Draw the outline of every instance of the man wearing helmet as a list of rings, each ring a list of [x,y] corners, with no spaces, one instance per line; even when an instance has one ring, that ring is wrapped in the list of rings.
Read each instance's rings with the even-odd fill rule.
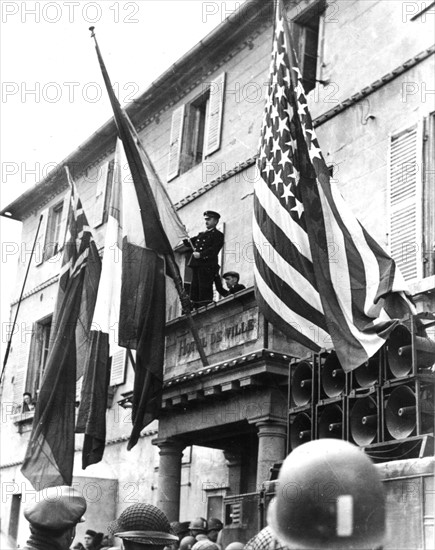
[[[163,550],[164,546],[169,546],[179,539],[171,533],[171,528],[168,520],[165,514],[158,508],[150,504],[142,503],[137,503],[130,506],[123,511],[117,520],[111,522],[108,526],[109,533],[122,539],[125,550],[142,550],[147,548],[154,550]]]
[[[347,442],[335,439],[320,439],[299,446],[286,458],[279,473],[277,495],[268,508],[268,522],[275,536],[291,550],[326,550],[378,550],[382,545],[385,534],[385,497],[381,480],[377,471],[370,459],[357,447]]]
[[[204,539],[208,538],[206,534],[208,529],[207,519],[200,517],[198,517],[190,522],[189,527],[190,531],[190,535],[196,538],[196,540]]]

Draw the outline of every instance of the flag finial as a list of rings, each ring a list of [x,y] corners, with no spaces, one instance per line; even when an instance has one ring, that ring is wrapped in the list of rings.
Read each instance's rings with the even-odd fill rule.
[[[89,27],[89,31],[91,31],[91,38],[94,38],[95,36],[94,30],[95,28],[96,27],[93,26]]]

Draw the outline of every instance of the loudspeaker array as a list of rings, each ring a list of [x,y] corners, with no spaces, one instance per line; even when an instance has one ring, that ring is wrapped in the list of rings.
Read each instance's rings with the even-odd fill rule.
[[[309,440],[328,437],[348,440],[363,448],[377,460],[382,461],[433,454],[434,416],[434,378],[435,342],[421,334],[421,324],[417,316],[397,326],[392,332],[385,345],[370,359],[350,373],[346,373],[342,368],[334,351],[313,354],[299,361],[294,361],[290,364],[289,379],[289,452]]]

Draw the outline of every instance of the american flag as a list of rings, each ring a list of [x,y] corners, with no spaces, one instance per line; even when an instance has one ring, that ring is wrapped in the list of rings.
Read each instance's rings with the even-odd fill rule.
[[[298,67],[282,5],[280,0],[276,5],[276,14],[269,86],[261,133],[258,167],[259,175],[255,183],[253,233],[255,261],[254,273],[257,301],[267,319],[290,337],[315,351],[334,347],[344,369],[349,371],[361,365],[381,347],[399,319],[415,311],[406,294],[406,284],[392,259],[368,234],[356,219],[332,182],[315,133]]]

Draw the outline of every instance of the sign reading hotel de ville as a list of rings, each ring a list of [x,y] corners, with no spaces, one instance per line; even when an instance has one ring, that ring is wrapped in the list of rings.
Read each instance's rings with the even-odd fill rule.
[[[258,331],[259,317],[257,308],[250,309],[220,320],[199,328],[199,333],[205,353],[208,356],[257,339],[258,337]],[[176,339],[177,351],[177,364],[183,364],[198,359],[199,355],[196,348],[196,345],[190,332],[183,332],[183,334],[177,335]]]

